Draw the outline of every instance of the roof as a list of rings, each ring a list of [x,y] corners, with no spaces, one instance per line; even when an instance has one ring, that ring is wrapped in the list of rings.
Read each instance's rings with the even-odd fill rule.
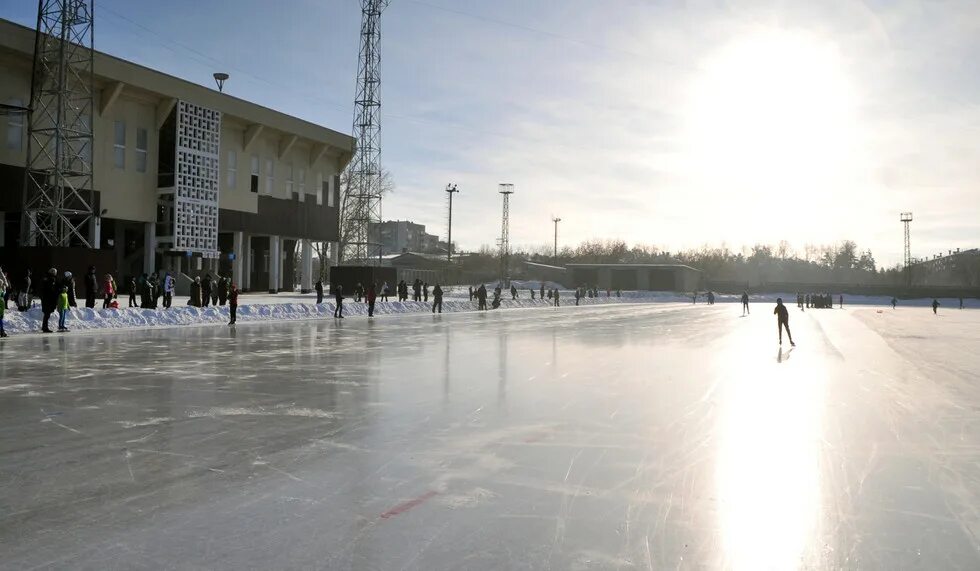
[[[580,268],[586,269],[591,268],[633,269],[645,268],[658,269],[684,269],[699,272],[703,271],[683,264],[643,264],[621,263],[575,263],[566,265],[569,269]]]
[[[332,147],[339,152],[344,163],[348,162],[355,146],[355,139],[348,135],[215,90],[102,52],[96,51],[94,59],[94,74],[97,79],[104,82],[119,83],[166,98],[184,99],[221,112],[246,123],[254,123]],[[0,50],[18,53],[29,59],[33,58],[35,30],[4,19],[0,19]]]
[[[564,267],[542,264],[537,262],[525,261],[526,265],[558,271],[565,271],[568,269]]]

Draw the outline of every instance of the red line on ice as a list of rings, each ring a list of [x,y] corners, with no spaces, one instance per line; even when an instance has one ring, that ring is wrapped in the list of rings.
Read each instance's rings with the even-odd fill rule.
[[[413,499],[397,505],[381,514],[380,517],[383,519],[387,519],[405,512],[423,503],[438,494],[434,491],[429,491]]]

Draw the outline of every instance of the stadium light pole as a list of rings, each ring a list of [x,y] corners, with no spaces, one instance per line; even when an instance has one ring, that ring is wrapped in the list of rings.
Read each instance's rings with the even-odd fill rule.
[[[448,229],[447,258],[447,262],[451,262],[452,250],[452,212],[453,194],[459,192],[457,185],[451,183],[446,186],[445,192],[448,194],[449,202]]]
[[[558,229],[558,224],[562,219],[559,217],[553,217],[552,220],[554,224],[554,257],[557,261],[558,251],[557,245]]]

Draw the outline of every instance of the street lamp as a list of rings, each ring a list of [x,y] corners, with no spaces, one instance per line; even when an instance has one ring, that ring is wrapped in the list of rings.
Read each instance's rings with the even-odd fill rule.
[[[552,220],[554,223],[554,257],[557,261],[558,250],[557,245],[558,227],[558,223],[562,220],[558,217],[553,217]]]
[[[459,192],[457,185],[451,183],[446,186],[445,192],[448,194],[449,200],[448,240],[447,249],[447,261],[451,263],[452,249],[452,210],[453,194]]]
[[[222,72],[214,72],[213,75],[219,90],[219,92],[223,92],[223,86],[226,80],[229,79],[229,74]]]

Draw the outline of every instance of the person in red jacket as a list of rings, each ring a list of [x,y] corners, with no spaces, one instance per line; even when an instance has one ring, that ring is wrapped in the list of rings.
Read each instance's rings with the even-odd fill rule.
[[[236,285],[232,284],[229,291],[228,300],[230,319],[229,325],[234,325],[236,322],[239,292]]]
[[[376,299],[377,298],[376,285],[372,282],[368,287],[366,295],[366,300],[368,304],[368,316],[373,317]]]

